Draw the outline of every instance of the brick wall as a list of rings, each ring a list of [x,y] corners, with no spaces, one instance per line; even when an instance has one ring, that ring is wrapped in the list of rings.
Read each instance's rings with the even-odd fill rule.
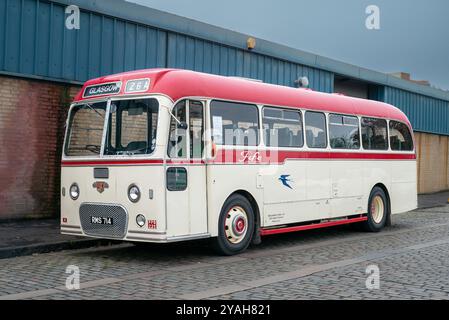
[[[64,125],[69,103],[80,87],[33,80],[26,80],[0,75],[0,219],[57,216],[59,212],[60,160],[64,129]]]

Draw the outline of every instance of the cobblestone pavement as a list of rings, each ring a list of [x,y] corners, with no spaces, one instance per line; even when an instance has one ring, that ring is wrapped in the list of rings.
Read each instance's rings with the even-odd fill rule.
[[[232,257],[217,256],[208,246],[208,241],[189,242],[177,244],[137,246],[126,244],[116,246],[66,251],[0,260],[0,299],[362,299],[449,299],[449,206],[420,210],[393,216],[393,225],[380,233],[365,233],[348,226],[266,237],[261,245],[253,247],[243,254]],[[81,289],[68,291],[65,286],[67,277],[66,268],[69,264],[80,268]],[[367,289],[367,266],[379,268],[379,289]]]

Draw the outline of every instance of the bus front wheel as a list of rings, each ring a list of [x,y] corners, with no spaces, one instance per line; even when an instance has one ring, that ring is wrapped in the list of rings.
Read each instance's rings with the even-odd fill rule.
[[[240,253],[247,249],[253,237],[254,227],[254,212],[250,203],[245,197],[239,194],[234,194],[227,199],[224,204],[221,211],[218,223],[218,235],[215,241],[215,247],[218,253],[225,255],[232,255]]]
[[[379,232],[385,225],[387,220],[388,210],[388,203],[387,198],[384,191],[379,187],[374,187],[370,195],[368,203],[368,209],[367,220],[364,224],[364,230],[371,232]]]

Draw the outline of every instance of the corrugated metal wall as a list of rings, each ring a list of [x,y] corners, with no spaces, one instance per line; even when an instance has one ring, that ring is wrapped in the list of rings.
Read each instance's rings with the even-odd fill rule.
[[[294,80],[301,76],[308,76],[311,89],[327,92],[333,92],[334,76],[331,72],[219,43],[165,30],[88,11],[81,11],[81,30],[68,30],[65,26],[65,5],[46,0],[0,0],[0,72],[28,76],[35,76],[51,80],[82,82],[95,77],[119,72],[144,68],[161,67],[183,68],[217,74],[256,78],[268,83],[294,86]],[[416,130],[421,131],[449,135],[449,102],[389,86],[378,85],[374,83],[369,85],[369,98],[394,104],[403,110],[409,117]]]
[[[414,129],[418,131],[440,134],[449,135],[449,102],[442,100],[391,87],[386,86],[384,90],[384,101],[394,105],[401,109],[408,117]]]
[[[32,0],[0,0],[0,70],[12,73],[35,75],[47,78],[81,82],[98,76],[136,69],[158,67],[172,67],[189,69],[223,75],[231,75],[255,78],[271,83],[294,86],[294,80],[301,76],[308,76],[311,89],[332,93],[333,85],[333,73],[297,64],[212,42],[154,28],[86,11],[81,11],[81,30],[68,30],[65,26],[65,7],[59,4],[46,1]]]

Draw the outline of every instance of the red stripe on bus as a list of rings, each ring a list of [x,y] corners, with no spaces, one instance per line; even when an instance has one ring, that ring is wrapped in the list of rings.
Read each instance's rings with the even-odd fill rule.
[[[128,165],[163,164],[165,160],[161,159],[150,159],[142,160],[131,159],[127,160],[106,160],[74,161],[62,161],[61,164],[63,166],[89,166],[110,165]],[[167,160],[166,163],[171,165],[196,164],[203,164],[206,162],[203,160]]]
[[[283,164],[286,160],[305,159],[317,160],[328,159],[355,160],[412,160],[416,159],[416,154],[380,153],[335,152],[294,151],[268,151],[246,150],[218,150],[215,158],[206,162],[203,160],[192,160],[170,159],[166,160],[167,164],[179,165],[186,164],[204,164],[208,163],[215,164]],[[61,166],[87,166],[110,165],[127,165],[164,164],[164,159],[129,159],[127,160],[96,160],[76,161],[66,160],[61,162]]]
[[[362,160],[411,160],[416,159],[416,155],[408,153],[407,154],[389,153],[370,153],[348,152],[336,152],[296,151],[272,151],[266,150],[262,151],[254,150],[218,150],[215,158],[209,162],[216,163],[271,163],[275,164],[284,162],[288,159],[323,159]]]
[[[127,160],[100,160],[78,161],[62,161],[61,164],[63,166],[89,166],[112,165],[130,165],[134,164],[138,165],[151,164],[163,164],[163,160],[161,159],[147,159],[143,160],[139,159],[131,159]]]
[[[262,228],[260,231],[261,236],[285,233],[299,231],[323,228],[334,226],[347,224],[360,222],[365,221],[369,218],[365,216],[361,217],[353,218],[348,219],[335,221],[331,221],[327,222],[314,224],[279,228],[274,228],[270,229]]]
[[[205,164],[205,161],[203,160],[175,160],[169,159],[165,162],[167,162],[167,164],[181,165],[184,164]]]

